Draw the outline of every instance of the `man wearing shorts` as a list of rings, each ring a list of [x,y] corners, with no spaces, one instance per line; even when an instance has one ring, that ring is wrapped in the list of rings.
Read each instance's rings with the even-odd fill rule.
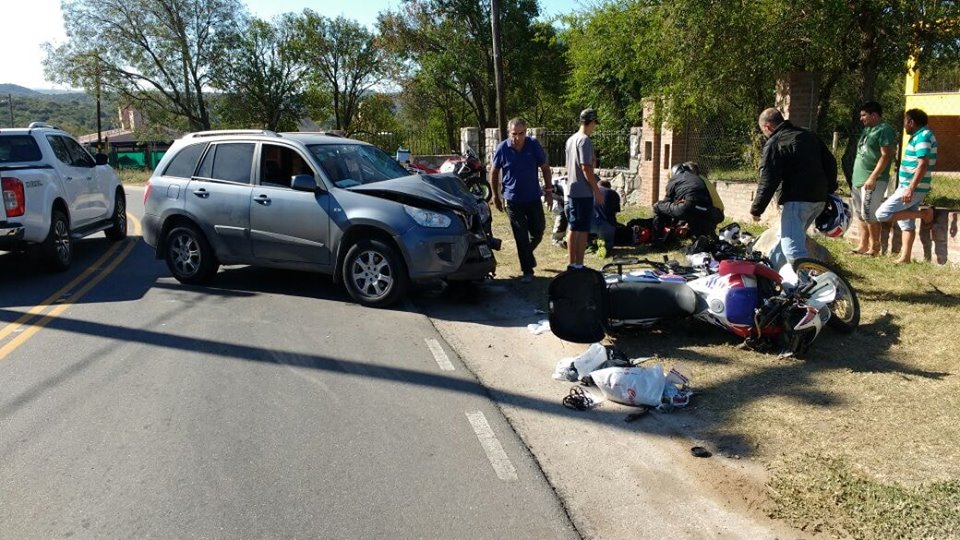
[[[570,268],[582,268],[586,248],[593,219],[595,206],[604,204],[594,169],[595,153],[590,137],[599,121],[595,109],[587,108],[580,113],[580,129],[566,141],[566,152],[567,186],[565,204],[565,210],[568,222],[568,235],[567,244]]]
[[[877,219],[882,222],[897,220],[902,233],[902,248],[897,264],[910,263],[916,233],[915,228],[915,219],[920,218],[922,223],[927,224],[933,220],[933,208],[920,209],[923,199],[930,190],[932,173],[935,167],[937,158],[937,141],[932,131],[927,125],[929,116],[921,109],[911,109],[905,112],[904,121],[904,129],[910,137],[900,165],[899,176],[899,185],[894,194],[881,204],[876,213]]]
[[[864,127],[859,140],[856,157],[853,169],[851,194],[853,211],[858,221],[859,245],[853,252],[857,254],[875,256],[880,252],[880,240],[881,226],[876,217],[876,211],[884,200],[889,180],[889,167],[894,151],[897,136],[892,127],[882,120],[882,107],[879,103],[871,101],[863,104],[860,108],[860,120]]]

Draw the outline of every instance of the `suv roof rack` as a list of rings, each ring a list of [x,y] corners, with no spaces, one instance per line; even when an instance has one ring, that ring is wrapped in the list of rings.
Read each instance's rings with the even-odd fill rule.
[[[278,137],[280,136],[274,131],[262,129],[242,129],[240,130],[215,130],[190,133],[185,135],[184,138],[194,138],[219,136],[240,135],[260,135]]]
[[[43,128],[56,129],[60,129],[56,126],[45,122],[34,121],[36,122],[32,122],[28,125],[28,129]]]
[[[285,132],[289,135],[320,135],[332,137],[343,138],[345,137],[343,130],[335,130],[325,131],[321,130],[319,131],[307,131]]]

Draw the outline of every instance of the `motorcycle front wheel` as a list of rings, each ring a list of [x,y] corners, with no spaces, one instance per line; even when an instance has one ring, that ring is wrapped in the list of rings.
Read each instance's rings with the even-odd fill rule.
[[[820,260],[809,258],[799,258],[794,261],[793,266],[798,275],[805,273],[814,276],[828,271],[834,273],[840,281],[837,292],[836,299],[828,306],[831,311],[831,316],[827,323],[828,326],[842,333],[850,333],[858,327],[860,319],[860,305],[855,291],[848,281],[841,274],[839,270]]]
[[[477,178],[467,182],[467,186],[470,192],[479,198],[487,202],[490,202],[492,198],[492,191],[488,182],[482,178]]]

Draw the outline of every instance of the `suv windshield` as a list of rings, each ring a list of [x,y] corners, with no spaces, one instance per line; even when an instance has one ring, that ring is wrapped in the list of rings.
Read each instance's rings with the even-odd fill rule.
[[[375,146],[363,144],[317,144],[308,146],[308,148],[325,174],[337,187],[346,188],[362,184],[367,184],[410,175],[410,173],[389,156]]]

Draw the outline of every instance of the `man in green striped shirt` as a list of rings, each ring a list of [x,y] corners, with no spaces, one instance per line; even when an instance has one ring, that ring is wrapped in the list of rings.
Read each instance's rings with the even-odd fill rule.
[[[902,244],[901,253],[897,263],[907,263],[911,261],[911,254],[915,237],[915,219],[920,218],[925,225],[933,220],[933,208],[928,207],[921,209],[920,205],[931,187],[931,177],[937,161],[937,141],[931,129],[927,125],[928,115],[920,109],[911,109],[905,112],[904,121],[904,129],[910,137],[900,165],[898,189],[880,207],[876,213],[877,219],[882,222],[897,220],[902,233]]]

